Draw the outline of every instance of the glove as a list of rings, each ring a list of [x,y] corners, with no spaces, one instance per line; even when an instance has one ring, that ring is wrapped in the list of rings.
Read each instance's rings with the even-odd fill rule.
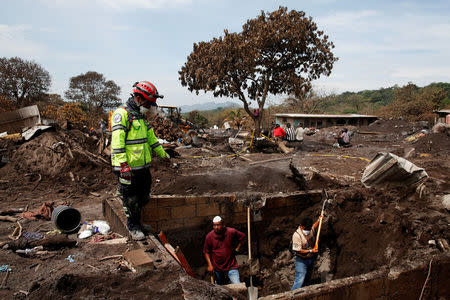
[[[120,168],[120,177],[127,180],[131,180],[132,175],[131,168],[129,166],[127,162],[123,162],[125,163],[121,163]]]

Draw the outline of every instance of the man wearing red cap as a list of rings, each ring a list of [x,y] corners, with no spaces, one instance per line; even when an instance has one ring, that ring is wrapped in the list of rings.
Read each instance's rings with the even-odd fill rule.
[[[203,252],[208,265],[208,272],[214,272],[216,284],[223,285],[228,283],[228,278],[233,283],[240,283],[240,280],[237,261],[235,256],[239,251],[245,238],[245,234],[233,228],[225,227],[223,220],[219,215],[213,218],[213,230],[206,235]]]

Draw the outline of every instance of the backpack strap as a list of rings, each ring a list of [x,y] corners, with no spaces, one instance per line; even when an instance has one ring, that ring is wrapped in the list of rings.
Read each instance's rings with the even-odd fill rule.
[[[130,130],[133,119],[133,116],[131,112],[127,106],[126,105],[122,105],[118,107],[121,108],[125,110],[126,110],[127,114],[128,124],[127,129],[127,133],[126,131],[127,135],[129,130]]]

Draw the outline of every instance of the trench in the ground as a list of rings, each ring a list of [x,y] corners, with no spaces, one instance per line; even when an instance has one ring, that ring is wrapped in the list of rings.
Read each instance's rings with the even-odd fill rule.
[[[392,199],[384,199],[379,195],[371,195],[367,192],[361,191],[346,191],[334,194],[334,199],[326,208],[326,217],[321,231],[319,253],[316,261],[312,278],[312,284],[326,282],[335,279],[358,275],[373,271],[385,265],[395,262],[404,254],[409,245],[407,236],[408,232],[392,205]],[[252,283],[260,288],[259,295],[268,295],[280,293],[290,290],[295,275],[293,258],[288,249],[291,237],[300,220],[305,217],[317,218],[320,212],[322,202],[319,195],[302,197],[296,201],[296,207],[276,208],[262,207],[258,213],[260,217],[258,221],[252,221],[251,227],[252,257],[254,261],[253,269],[257,270]],[[202,279],[209,281],[210,277],[206,270],[206,265],[202,250],[206,234],[212,229],[210,223],[197,227],[166,231],[171,243],[180,247],[192,267]],[[247,261],[248,250],[247,243],[243,243],[242,254],[237,257],[240,264],[239,270],[242,281],[249,285],[249,267]],[[247,235],[247,224],[226,224],[241,231]]]

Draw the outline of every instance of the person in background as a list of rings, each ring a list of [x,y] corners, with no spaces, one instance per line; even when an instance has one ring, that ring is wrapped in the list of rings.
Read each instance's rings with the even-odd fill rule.
[[[219,215],[213,218],[213,230],[208,233],[206,237],[203,250],[204,256],[207,262],[208,266],[207,268],[208,272],[214,272],[215,280],[216,284],[221,285],[227,284],[229,279],[232,283],[240,283],[240,280],[237,261],[235,255],[239,252],[245,238],[245,234],[233,228],[225,226],[223,220]]]
[[[296,141],[296,137],[294,128],[293,127],[292,128],[290,123],[287,123],[286,126],[287,127],[285,132],[286,140],[289,142],[294,142]]]
[[[285,135],[285,132],[283,128],[278,124],[277,125],[276,123],[275,128],[273,131],[273,137],[276,139],[280,140],[284,139]]]
[[[297,142],[303,142],[304,139],[305,129],[303,128],[301,123],[300,122],[295,131],[296,139]]]
[[[337,141],[340,147],[350,147],[350,137],[347,128],[343,128],[340,134],[337,138]]]

